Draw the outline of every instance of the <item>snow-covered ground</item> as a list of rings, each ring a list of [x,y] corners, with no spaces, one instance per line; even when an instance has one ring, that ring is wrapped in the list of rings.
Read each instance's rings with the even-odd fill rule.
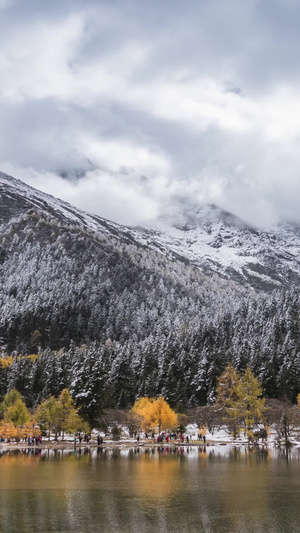
[[[76,447],[93,447],[97,445],[97,435],[99,434],[104,438],[103,447],[127,449],[133,447],[151,447],[155,445],[162,447],[168,448],[176,446],[191,447],[207,446],[212,447],[217,447],[248,446],[248,439],[242,433],[238,438],[234,439],[224,428],[217,429],[212,432],[206,431],[205,438],[205,442],[198,439],[198,427],[194,424],[189,424],[184,433],[184,440],[182,443],[179,439],[157,443],[157,434],[154,439],[145,437],[143,433],[139,434],[138,439],[123,433],[120,439],[116,441],[109,437],[105,437],[104,433],[93,430],[92,437],[87,444],[83,439],[81,444],[77,438]],[[50,440],[44,438],[42,442],[42,447],[46,447],[57,448],[74,446],[74,435],[65,435],[64,440],[60,439],[56,442],[53,435]],[[267,440],[263,442],[259,439],[258,446],[266,446],[271,448],[278,447],[278,441],[275,429],[271,427]],[[3,449],[7,448],[30,447],[26,442],[14,443],[16,442],[2,442],[0,446]],[[288,439],[294,448],[300,448],[300,434],[296,432]],[[281,446],[284,446],[284,440],[282,436],[281,442]]]

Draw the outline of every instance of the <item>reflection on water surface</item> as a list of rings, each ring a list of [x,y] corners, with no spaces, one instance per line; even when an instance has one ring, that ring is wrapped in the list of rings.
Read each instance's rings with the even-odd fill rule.
[[[108,532],[173,532],[234,533],[238,532],[291,533],[300,531],[300,453],[297,448],[285,454],[285,450],[236,448],[228,446],[211,447],[160,448],[102,449],[89,451],[85,449],[8,451],[0,455],[0,530],[4,532]]]

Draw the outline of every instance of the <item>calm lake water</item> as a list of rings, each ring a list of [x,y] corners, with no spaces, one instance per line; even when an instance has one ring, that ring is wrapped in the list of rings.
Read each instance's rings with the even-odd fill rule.
[[[300,533],[300,451],[296,449],[287,455],[275,449],[263,450],[251,450],[226,446],[205,448],[159,449],[135,449],[93,451],[89,452],[83,450],[47,451],[5,452],[0,457],[0,531],[6,533],[48,532],[155,533],[167,532],[244,533]]]

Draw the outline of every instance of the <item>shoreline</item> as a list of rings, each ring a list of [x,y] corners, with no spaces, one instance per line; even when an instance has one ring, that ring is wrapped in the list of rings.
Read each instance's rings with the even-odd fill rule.
[[[30,445],[27,443],[0,443],[0,451],[13,450],[26,450],[30,449],[41,450],[45,450],[86,449],[113,449],[136,448],[191,448],[199,447],[203,448],[215,446],[245,446],[253,448],[267,448],[271,446],[274,447],[275,442],[250,444],[248,442],[218,441],[209,441],[205,443],[202,441],[195,441],[187,443],[174,442],[172,443],[142,442],[129,441],[121,442],[116,441],[104,442],[101,446],[94,442],[90,443],[77,443],[75,444],[71,441],[67,441],[63,442],[47,442],[36,445]],[[297,445],[299,443],[295,443],[293,446]]]

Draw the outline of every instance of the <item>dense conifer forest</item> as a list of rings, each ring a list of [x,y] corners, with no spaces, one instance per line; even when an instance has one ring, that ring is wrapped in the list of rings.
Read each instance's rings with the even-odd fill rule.
[[[107,407],[130,407],[139,396],[164,396],[173,408],[180,402],[188,408],[214,402],[217,380],[229,362],[241,373],[249,365],[262,384],[265,395],[271,398],[288,398],[294,402],[300,390],[300,357],[299,292],[297,288],[267,292],[258,291],[198,268],[191,263],[135,242],[130,233],[100,232],[86,225],[53,214],[53,210],[26,207],[8,215],[0,228],[0,304],[1,308],[0,327],[1,346],[0,389],[1,396],[14,387],[22,393],[28,406],[33,407],[50,395],[58,395],[65,387],[71,391],[76,406],[92,421]]]
[[[163,395],[174,408],[180,402],[189,407],[214,402],[217,379],[230,360],[237,370],[243,371],[248,364],[262,383],[265,395],[271,398],[288,398],[294,402],[299,392],[300,374],[299,320],[296,310],[299,305],[299,295],[294,293],[278,293],[252,301],[245,301],[232,312],[220,312],[215,317],[199,316],[194,324],[169,328],[170,313],[163,315],[152,332],[143,337],[136,332],[127,339],[112,340],[115,330],[110,330],[111,336],[105,342],[95,341],[78,346],[71,340],[69,347],[58,350],[36,348],[37,356],[18,355],[14,351],[11,359],[4,358],[0,372],[1,380],[1,394],[14,387],[22,393],[28,405],[33,406],[50,395],[57,396],[62,389],[69,387],[77,407],[81,407],[82,413],[94,420],[105,407],[130,407],[138,396],[154,396]],[[32,336],[32,343],[39,342],[40,335],[37,329]]]

